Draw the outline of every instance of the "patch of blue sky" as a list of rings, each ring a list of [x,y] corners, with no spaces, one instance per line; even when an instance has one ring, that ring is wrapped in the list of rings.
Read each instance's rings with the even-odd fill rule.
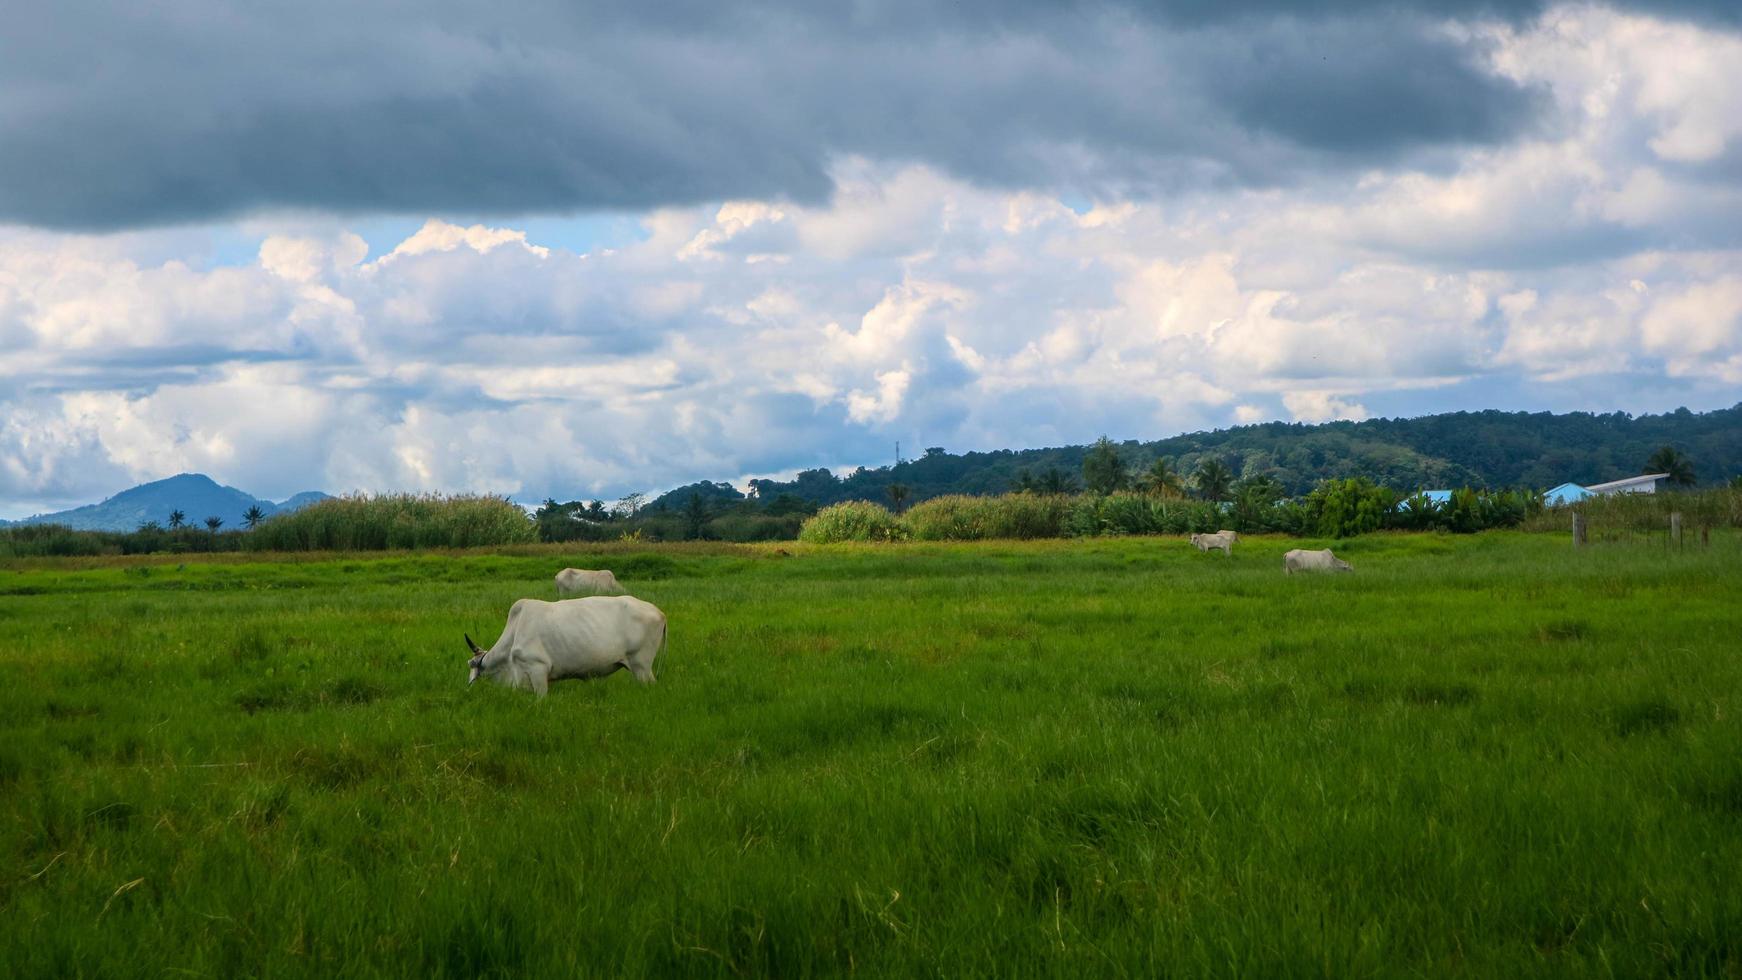
[[[1079,215],[1084,215],[1094,209],[1095,203],[1086,196],[1072,192],[1066,192],[1058,196],[1058,201]]]
[[[357,234],[368,243],[367,262],[388,254],[432,218],[462,226],[480,225],[524,231],[530,244],[580,254],[624,247],[645,240],[649,233],[639,216],[621,211],[570,215],[445,214],[410,216],[396,215],[364,216],[332,220],[330,235],[342,230]],[[185,243],[190,232],[197,240],[189,252],[194,264],[204,268],[247,266],[256,262],[264,236],[259,227],[244,223],[214,225],[183,233],[177,237]]]

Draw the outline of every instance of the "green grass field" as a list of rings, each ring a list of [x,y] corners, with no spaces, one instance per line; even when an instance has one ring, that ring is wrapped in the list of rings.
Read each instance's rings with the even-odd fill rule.
[[[1472,537],[1374,535],[1338,546],[1355,575],[1285,578],[1279,556],[1297,540],[1248,540],[1228,560],[1158,538],[957,545],[527,548],[502,554],[21,562],[0,569],[0,976],[940,975],[945,976],[1742,975],[1742,540],[1724,535],[1706,549],[1616,545],[1571,552],[1564,537],[1493,533]],[[549,576],[565,564],[608,568],[670,616],[671,640],[651,689],[627,676],[555,685],[549,698],[466,686],[464,631],[488,645],[516,597],[555,598]]]

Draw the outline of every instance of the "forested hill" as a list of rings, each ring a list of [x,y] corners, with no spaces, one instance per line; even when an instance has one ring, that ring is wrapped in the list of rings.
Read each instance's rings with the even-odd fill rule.
[[[1291,494],[1304,494],[1323,479],[1360,476],[1403,490],[1467,486],[1549,488],[1568,481],[1586,485],[1639,474],[1653,450],[1671,444],[1691,459],[1701,484],[1723,481],[1742,473],[1742,403],[1729,409],[1697,414],[1684,409],[1661,415],[1462,412],[1413,418],[1308,424],[1270,423],[1182,435],[1152,442],[1125,441],[1119,451],[1133,474],[1157,457],[1170,458],[1176,470],[1189,475],[1205,457],[1220,458],[1238,478],[1269,473]],[[840,476],[823,469],[804,471],[791,481],[752,480],[754,495],[767,502],[783,494],[822,504],[851,499],[885,500],[891,482],[909,487],[909,502],[947,493],[994,494],[1015,488],[1023,471],[1038,478],[1051,468],[1079,483],[1086,445],[1034,450],[950,453],[941,448],[927,449],[921,458]],[[729,484],[703,483],[670,491],[653,505],[679,508],[694,491],[712,502],[739,497]]]

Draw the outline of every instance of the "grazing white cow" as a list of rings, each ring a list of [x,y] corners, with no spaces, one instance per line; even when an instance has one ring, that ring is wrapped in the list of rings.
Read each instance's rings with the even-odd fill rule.
[[[584,592],[600,593],[625,591],[620,585],[610,570],[590,570],[571,568],[566,568],[555,575],[556,586],[559,596]]]
[[[1220,531],[1213,534],[1198,533],[1190,535],[1190,543],[1202,553],[1212,549],[1219,549],[1224,551],[1225,555],[1231,556],[1231,546],[1238,537],[1233,531]]]
[[[1292,574],[1297,571],[1317,571],[1350,572],[1353,567],[1348,563],[1336,558],[1330,549],[1316,550],[1293,549],[1285,553],[1284,558],[1285,573]]]
[[[656,606],[631,596],[595,596],[551,602],[533,599],[518,599],[511,608],[505,628],[491,650],[482,650],[466,635],[466,642],[471,651],[469,685],[483,676],[507,687],[530,690],[544,697],[552,680],[602,677],[626,667],[644,684],[656,681],[651,666],[665,643],[666,617]]]

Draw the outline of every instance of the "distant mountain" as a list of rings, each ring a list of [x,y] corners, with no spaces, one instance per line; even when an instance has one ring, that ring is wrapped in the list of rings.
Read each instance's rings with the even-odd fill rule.
[[[268,515],[292,511],[329,497],[320,491],[305,491],[279,503],[254,497],[236,488],[221,485],[202,474],[182,474],[173,477],[140,485],[116,494],[102,502],[56,513],[38,515],[11,523],[15,524],[59,524],[80,530],[132,531],[149,520],[167,526],[171,512],[180,509],[189,525],[202,527],[207,516],[221,518],[225,529],[245,527],[244,514],[255,505]]]
[[[319,491],[303,491],[275,505],[276,509],[269,513],[287,513],[330,498],[329,494]]]

